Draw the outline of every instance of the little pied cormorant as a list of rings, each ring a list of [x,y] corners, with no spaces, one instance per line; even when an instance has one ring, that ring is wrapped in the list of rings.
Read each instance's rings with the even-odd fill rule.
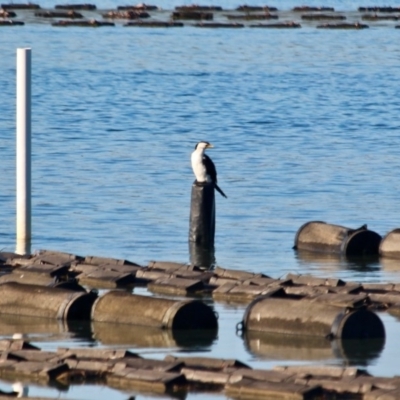
[[[205,154],[205,150],[209,148],[213,148],[213,145],[208,142],[202,141],[196,144],[194,151],[191,156],[191,160],[192,168],[196,178],[197,182],[201,183],[208,182],[212,182],[215,188],[223,197],[228,198],[225,194],[219,187],[217,183],[217,174],[215,166],[212,160]]]

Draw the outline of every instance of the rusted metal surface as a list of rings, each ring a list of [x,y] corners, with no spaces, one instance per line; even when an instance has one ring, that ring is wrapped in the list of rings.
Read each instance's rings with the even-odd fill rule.
[[[377,315],[362,306],[367,296],[353,295],[340,296],[334,295],[320,295],[313,299],[307,299],[295,300],[287,298],[278,298],[271,296],[262,296],[255,300],[247,307],[242,324],[244,330],[264,331],[287,334],[306,335],[347,339],[380,338],[386,336],[383,324]]]
[[[91,308],[96,297],[95,293],[77,292],[58,288],[46,287],[38,285],[28,285],[11,282],[9,283],[4,283],[0,285],[0,313],[5,314],[22,315],[61,319],[89,319]]]
[[[110,322],[141,325],[172,329],[217,329],[217,319],[212,309],[203,302],[194,300],[178,301],[167,299],[162,299],[146,296],[134,295],[126,292],[116,291],[111,291],[100,297],[94,304],[92,312],[92,320],[102,322]]]
[[[354,229],[338,225],[330,224],[320,221],[311,221],[302,225],[296,233],[294,244],[294,249],[299,250],[305,250],[314,252],[331,253],[350,255],[377,255],[379,252],[379,247],[382,237],[375,232],[368,230],[366,225]],[[350,28],[359,29],[363,27],[362,24],[343,24],[329,24],[317,26],[319,28]]]

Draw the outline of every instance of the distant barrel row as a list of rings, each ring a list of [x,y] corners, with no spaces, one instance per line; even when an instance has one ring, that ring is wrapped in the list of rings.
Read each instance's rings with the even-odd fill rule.
[[[258,28],[301,28],[301,21],[308,23],[326,21],[321,25],[316,25],[317,28],[330,29],[364,29],[370,27],[354,19],[359,19],[372,22],[393,21],[399,20],[400,16],[394,14],[398,8],[390,7],[382,8],[385,14],[377,14],[380,10],[372,7],[373,11],[363,10],[368,13],[357,16],[353,14],[336,13],[332,7],[311,7],[305,6],[293,8],[290,12],[282,12],[279,16],[277,8],[266,6],[240,6],[233,10],[224,10],[218,6],[177,6],[173,12],[168,15],[165,11],[156,6],[143,4],[120,6],[115,10],[97,11],[97,7],[92,4],[68,4],[56,6],[54,10],[42,10],[39,5],[31,3],[25,4],[11,3],[1,5],[4,7],[0,11],[0,26],[24,25],[25,21],[12,19],[17,17],[15,10],[34,10],[34,17],[47,20],[62,19],[51,23],[53,26],[64,27],[70,26],[89,27],[116,26],[113,22],[106,20],[113,20],[132,21],[123,24],[124,26],[143,27],[180,27],[184,26],[181,21],[201,21],[198,23],[189,25],[204,28],[241,28],[245,27]],[[284,22],[249,24],[249,21],[260,21],[277,20],[284,17]],[[104,20],[100,20],[96,17],[99,13]],[[217,22],[208,22],[214,20],[215,13]],[[32,22],[31,17],[28,22]],[[344,21],[349,18],[349,22]]]
[[[0,347],[0,378],[5,381],[22,380],[27,383],[38,383],[68,386],[76,384],[102,384],[112,388],[156,394],[196,392],[221,393],[233,398],[272,398],[278,400],[297,399],[310,400],[339,398],[367,400],[390,399],[398,398],[400,391],[400,380],[396,377],[373,377],[364,370],[353,367],[298,365],[276,367],[270,370],[254,369],[237,359],[222,359],[206,357],[178,357],[167,354],[163,360],[146,358],[125,349],[66,348],[59,348],[55,351],[44,351],[24,340],[0,340]]]
[[[287,22],[270,24],[260,24],[246,25],[238,23],[203,23],[191,24],[190,26],[201,28],[246,28],[283,29],[301,28],[301,24],[291,21]],[[115,26],[114,22],[101,21],[94,19],[89,20],[75,21],[69,21],[63,20],[52,23],[51,25],[55,27],[106,27]],[[186,26],[180,22],[158,21],[144,21],[130,22],[123,25],[126,27],[151,28],[162,28],[181,27]],[[325,24],[316,26],[316,28],[323,29],[336,29],[357,30],[369,28],[369,26],[357,22],[355,23]],[[0,20],[0,26],[18,26],[25,25],[24,21],[5,19],[7,20]],[[400,30],[400,25],[394,27]]]
[[[220,6],[210,5],[195,5],[186,5],[176,6],[174,10],[181,11],[230,11],[229,9],[225,9]],[[97,5],[87,3],[79,4],[80,3],[73,4],[69,4],[55,5],[54,9],[75,10],[87,10],[92,11],[97,9]],[[41,9],[40,4],[30,3],[1,3],[1,8],[9,10],[20,9],[29,9],[34,10]],[[266,5],[262,6],[244,5],[240,5],[233,10],[238,11],[243,11],[248,12],[261,11],[274,12],[279,11],[277,7],[270,6]],[[380,12],[393,13],[400,12],[400,7],[383,6],[372,6],[368,7],[358,7],[358,12]],[[335,12],[335,7],[318,7],[305,5],[303,6],[295,6],[290,10],[294,12]],[[163,8],[155,5],[149,5],[144,3],[140,3],[135,5],[126,5],[117,7],[118,10],[136,9],[145,10],[160,10]]]
[[[241,330],[265,331],[305,335],[309,334],[329,338],[347,338],[353,334],[360,338],[385,336],[381,320],[371,311],[378,309],[395,313],[400,307],[400,285],[379,285],[347,283],[340,280],[305,277],[289,274],[285,279],[274,279],[266,275],[220,268],[210,271],[195,266],[168,262],[152,262],[145,268],[126,260],[108,259],[97,257],[82,257],[65,253],[43,251],[37,255],[30,257],[20,257],[10,253],[0,253],[3,259],[3,271],[8,273],[0,278],[0,289],[8,295],[0,297],[0,313],[18,313],[26,315],[41,314],[48,303],[46,296],[58,298],[50,303],[62,305],[62,309],[57,305],[50,307],[48,316],[67,318],[66,310],[85,309],[66,305],[64,297],[70,298],[84,296],[78,293],[67,295],[66,286],[83,285],[89,288],[120,287],[132,288],[136,285],[146,285],[150,292],[172,296],[208,295],[217,301],[248,303],[245,314],[240,325]],[[170,328],[181,327],[181,320],[188,324],[196,324],[184,316],[196,310],[196,315],[205,314],[204,320],[198,317],[196,328],[206,327],[208,319],[215,321],[210,310],[197,302],[153,299],[147,296],[140,296],[120,291],[112,291],[96,299],[92,293],[87,294],[91,319],[95,321],[117,322]],[[52,291],[56,285],[63,285],[64,289],[62,296]],[[37,300],[26,303],[26,291],[36,293],[28,297]],[[87,311],[82,318],[89,318]],[[148,311],[149,321],[145,319]]]

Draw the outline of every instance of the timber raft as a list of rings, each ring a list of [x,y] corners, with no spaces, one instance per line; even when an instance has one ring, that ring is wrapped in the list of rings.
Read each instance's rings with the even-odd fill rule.
[[[97,337],[101,337],[103,344],[108,344],[108,326],[121,333],[121,341],[111,340],[111,345],[127,345],[138,340],[159,340],[160,332],[167,332],[178,346],[180,335],[188,340],[191,330],[201,329],[209,335],[201,340],[214,340],[218,328],[217,317],[211,307],[201,301],[206,298],[229,304],[241,304],[247,307],[241,322],[236,327],[250,348],[255,340],[258,344],[257,351],[262,351],[259,345],[275,348],[281,346],[279,339],[290,334],[290,343],[302,343],[302,348],[318,342],[318,351],[328,351],[331,342],[346,352],[346,339],[372,339],[381,349],[384,343],[385,329],[377,313],[388,312],[396,316],[400,316],[400,284],[387,284],[348,282],[338,279],[292,274],[277,279],[263,274],[217,267],[211,270],[183,263],[154,261],[142,266],[130,260],[92,256],[85,256],[50,250],[41,250],[32,255],[23,256],[9,252],[0,252],[0,322],[7,329],[7,317],[16,316],[28,319],[38,317],[45,321],[62,321],[66,324],[90,322]],[[178,357],[170,353],[162,360],[149,359],[121,348],[59,348],[55,351],[45,351],[21,339],[0,340],[0,379],[11,382],[17,379],[27,383],[68,387],[75,384],[101,384],[120,390],[132,390],[150,394],[164,393],[176,395],[192,392],[222,393],[231,398],[311,399],[356,399],[361,400],[398,399],[400,395],[400,378],[373,377],[361,369],[321,366],[282,366],[269,370],[254,369],[237,360],[196,357]],[[131,293],[136,285],[158,296],[141,296]],[[0,399],[7,398],[7,393],[0,393]]]
[[[400,17],[400,7],[380,7],[376,6],[366,7],[359,7],[354,10],[342,11],[336,10],[332,7],[297,6],[287,10],[283,10],[268,6],[261,6],[243,5],[231,10],[212,5],[195,5],[177,6],[172,10],[165,10],[156,5],[139,4],[118,6],[114,9],[100,9],[94,4],[62,4],[46,9],[37,4],[31,3],[3,3],[0,7],[0,26],[24,25],[34,23],[48,23],[56,27],[99,27],[120,26],[162,28],[181,27],[183,26],[217,28],[260,27],[281,29],[286,28],[300,27],[335,29],[361,29],[371,27],[399,28],[396,22]],[[265,23],[256,25],[250,23],[255,20],[265,20]],[[115,24],[107,23],[107,19],[116,20]],[[369,21],[367,25],[359,21]],[[203,21],[214,21],[211,23],[203,23]],[[79,19],[79,23],[70,20]],[[129,20],[138,21],[130,24]],[[319,23],[324,20],[323,26]],[[149,19],[140,23],[143,19]],[[236,23],[231,23],[233,19]]]
[[[18,340],[0,340],[0,379],[14,383],[16,379],[28,383],[57,386],[67,388],[73,385],[92,384],[100,384],[121,390],[132,390],[150,394],[168,394],[174,396],[184,396],[188,392],[223,393],[233,399],[271,398],[278,400],[356,399],[361,400],[398,399],[400,395],[400,378],[375,377],[360,369],[352,367],[323,367],[301,365],[276,367],[270,370],[254,369],[239,360],[198,357],[178,357],[168,354],[163,360],[146,358],[127,350],[119,348],[96,349],[92,348],[59,348],[55,351],[44,351],[28,342]],[[17,396],[15,392],[8,393],[2,392],[0,399],[5,399]],[[21,397],[28,400],[32,397]]]
[[[149,326],[170,329],[217,329],[217,321],[211,308],[198,299],[211,298],[217,302],[248,305],[241,323],[241,329],[268,332],[313,335],[330,339],[339,338],[380,338],[385,336],[385,330],[375,311],[387,311],[396,315],[400,314],[400,284],[381,284],[346,282],[340,279],[327,279],[304,275],[289,274],[284,278],[274,278],[264,274],[225,269],[220,267],[210,270],[182,263],[151,261],[145,267],[129,260],[77,255],[68,253],[46,250],[41,250],[36,255],[20,256],[14,253],[0,252],[0,264],[2,272],[0,279],[0,314],[9,314],[53,318],[67,320],[75,319]],[[144,287],[151,293],[168,297],[164,299],[136,295],[131,293],[135,286]],[[109,289],[108,293],[97,296],[97,289]],[[177,296],[188,300],[174,300]],[[288,310],[299,310],[293,313]]]

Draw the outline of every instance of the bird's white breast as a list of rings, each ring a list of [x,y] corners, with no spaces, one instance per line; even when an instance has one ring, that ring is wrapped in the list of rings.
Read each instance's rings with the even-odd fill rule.
[[[206,169],[203,162],[203,154],[200,152],[195,150],[192,154],[191,157],[191,162],[193,171],[197,181],[200,182],[206,182],[208,179],[207,172],[206,174]]]

